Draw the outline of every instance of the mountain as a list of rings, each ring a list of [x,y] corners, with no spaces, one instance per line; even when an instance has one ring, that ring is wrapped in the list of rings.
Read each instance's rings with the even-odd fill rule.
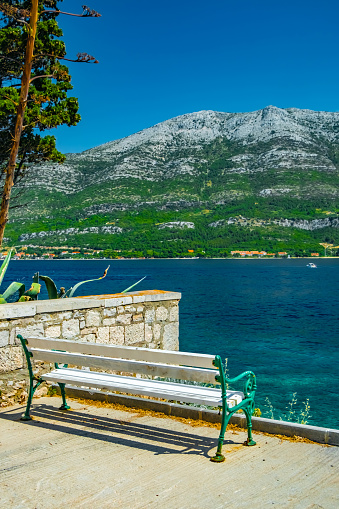
[[[135,247],[142,251],[142,245],[157,249],[170,241],[178,246],[189,245],[206,249],[212,239],[213,249],[227,249],[237,245],[254,243],[290,245],[292,232],[304,232],[302,243],[316,245],[318,240],[339,242],[338,232],[339,192],[339,113],[270,107],[247,113],[229,113],[205,111],[183,115],[166,121],[123,139],[110,142],[78,154],[68,154],[65,165],[46,164],[31,169],[23,185],[28,205],[21,209],[14,209],[6,232],[11,242],[45,245],[67,245],[109,249]]]

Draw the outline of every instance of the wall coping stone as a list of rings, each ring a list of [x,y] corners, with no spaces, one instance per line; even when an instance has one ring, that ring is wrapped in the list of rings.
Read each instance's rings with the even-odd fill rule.
[[[40,313],[50,313],[62,311],[69,311],[89,308],[112,307],[135,303],[174,300],[181,300],[181,293],[177,292],[164,291],[160,290],[146,290],[135,292],[84,296],[60,299],[33,301],[18,303],[9,303],[0,305],[0,320],[12,319],[30,317]]]

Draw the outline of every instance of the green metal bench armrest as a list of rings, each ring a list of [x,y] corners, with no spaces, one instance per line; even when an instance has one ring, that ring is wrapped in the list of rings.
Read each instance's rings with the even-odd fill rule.
[[[246,377],[246,380],[244,385],[244,389],[243,391],[246,398],[254,398],[254,395],[257,387],[256,384],[256,378],[255,374],[251,371],[246,371],[236,377],[231,379],[225,378],[226,383],[234,383]]]
[[[218,354],[212,364],[219,369],[219,375],[216,376],[216,381],[221,384],[222,394],[223,399],[226,395],[227,383],[234,383],[244,378],[246,378],[243,391],[244,393],[245,399],[249,399],[254,400],[254,397],[257,386],[256,385],[256,376],[252,371],[248,371],[244,372],[236,377],[232,378],[226,378],[221,358]]]

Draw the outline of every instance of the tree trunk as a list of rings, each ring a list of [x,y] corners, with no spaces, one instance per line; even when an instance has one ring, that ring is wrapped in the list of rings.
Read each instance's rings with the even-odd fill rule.
[[[33,54],[37,28],[38,14],[38,6],[39,0],[32,0],[29,27],[29,32],[26,49],[25,59],[21,84],[20,96],[18,108],[14,135],[11,150],[9,161],[7,168],[0,209],[0,248],[2,245],[5,228],[8,218],[8,214],[11,191],[13,186],[13,182],[21,135],[23,128],[24,117],[27,101],[30,82]]]

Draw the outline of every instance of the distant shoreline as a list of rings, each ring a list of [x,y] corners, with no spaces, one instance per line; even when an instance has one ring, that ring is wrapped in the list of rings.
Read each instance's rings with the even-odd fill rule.
[[[10,261],[108,261],[112,262],[125,261],[132,261],[155,260],[188,260],[186,261],[195,260],[226,260],[224,261],[245,260],[249,261],[258,260],[262,260],[266,261],[295,259],[304,260],[313,259],[311,260],[338,259],[339,261],[339,256],[313,257],[296,257],[290,256],[290,258],[282,257],[273,257],[269,258],[265,257],[241,257],[237,258],[233,257],[213,257],[209,258],[197,257],[188,258],[184,257],[168,258],[121,258],[117,259],[113,258],[66,258],[39,258],[31,259],[32,258],[19,259],[14,258]]]

